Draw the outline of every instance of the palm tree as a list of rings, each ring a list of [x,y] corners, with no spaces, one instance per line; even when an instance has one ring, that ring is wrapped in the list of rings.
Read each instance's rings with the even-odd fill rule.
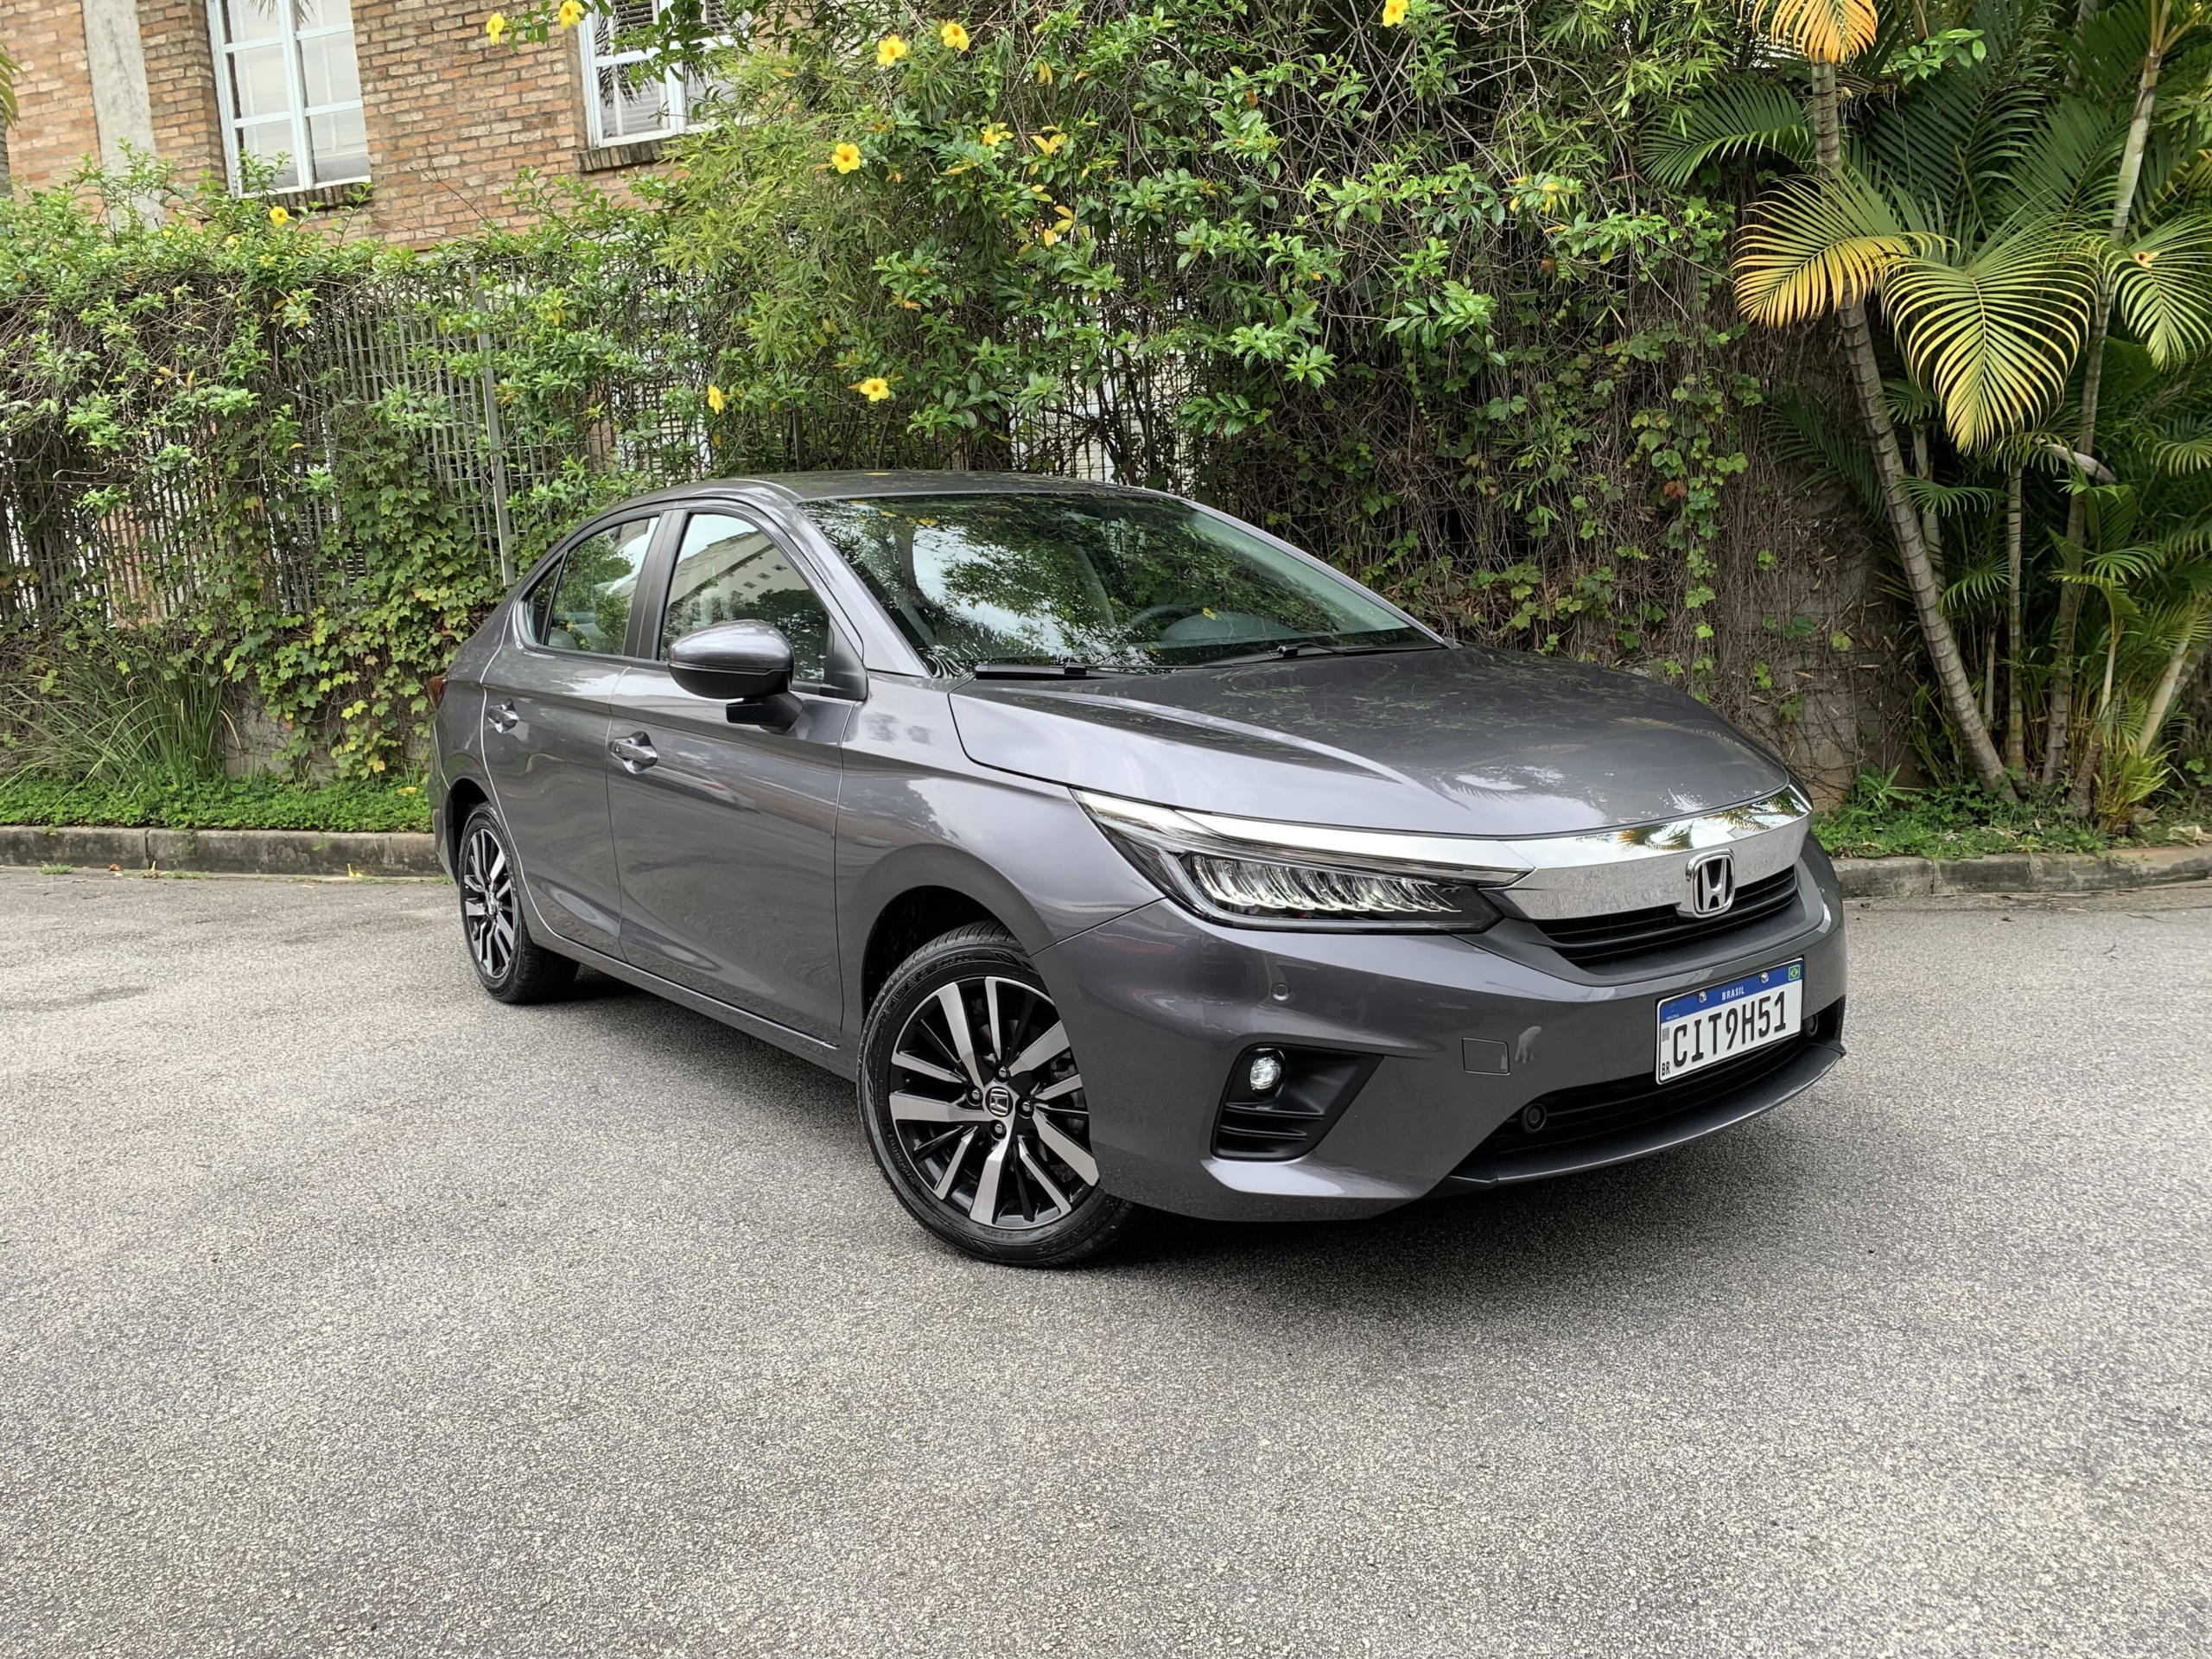
[[[1879,304],[1896,352],[1961,454],[2005,454],[2008,507],[2019,501],[2016,468],[2029,453],[2063,456],[2083,480],[2107,472],[2094,460],[2095,385],[2087,384],[2069,444],[2037,428],[2063,403],[2077,362],[2096,359],[2114,298],[2128,326],[2169,356],[2200,343],[2211,292],[2193,216],[2168,217],[2148,234],[2110,204],[2136,200],[2149,110],[2132,58],[2125,119],[2103,82],[2071,89],[2061,72],[2067,58],[2109,60],[2109,38],[2139,27],[2161,54],[2178,35],[2164,0],[2130,0],[2094,24],[2050,10],[2042,0],[1983,0],[1970,15],[1977,29],[1929,33],[1922,14],[1885,19],[1872,0],[1762,0],[1768,62],[1685,106],[1645,143],[1647,168],[1678,183],[1713,162],[1750,156],[1810,170],[1768,188],[1755,202],[1737,257],[1738,299],[1748,316],[1776,327],[1834,314],[1871,444],[1881,517],[1895,537],[1946,713],[1977,776],[2001,792],[2024,770],[2024,523],[2010,518],[2005,568],[2012,586],[2006,760],[1999,758],[1956,639],[1942,613],[1942,550],[1912,497],[1927,492],[1924,432],[1915,428],[1916,467],[1909,466],[1885,398],[1870,304]],[[2070,684],[2073,645],[2068,637],[2055,679]],[[2078,611],[2079,590],[2068,588],[2060,612]],[[1840,77],[1854,86],[1847,127]]]
[[[2152,313],[2140,323],[2155,354],[2167,359],[2204,339],[2204,232],[2192,215],[2131,238],[2161,77],[2167,57],[2201,18],[2200,8],[2168,0],[2141,0],[2095,16],[2095,0],[2084,0],[2076,67],[2089,74],[2115,60],[2115,48],[2136,48],[2117,60],[2132,65],[2134,89],[2101,248],[2102,278],[2096,294],[2093,330],[2085,360],[2074,448],[2082,456],[2095,455],[2100,400],[2112,308],[2116,297]],[[2043,776],[2046,786],[2063,778],[2069,749],[2075,636],[2085,585],[2069,581],[2062,587]],[[2085,532],[2087,493],[2075,492],[2063,542],[2070,575]],[[2080,793],[2095,763],[2094,735],[2082,764]],[[2175,252],[2177,242],[2183,257],[2156,272],[2159,257]],[[2195,269],[2177,273],[2184,262]]]

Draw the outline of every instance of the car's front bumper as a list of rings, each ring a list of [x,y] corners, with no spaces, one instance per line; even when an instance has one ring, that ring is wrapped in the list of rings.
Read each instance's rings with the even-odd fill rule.
[[[1054,944],[1037,960],[1065,1019],[1085,1080],[1093,1147],[1107,1191],[1172,1212],[1228,1219],[1340,1218],[1376,1213],[1440,1190],[1478,1188],[1641,1157],[1755,1116],[1806,1088],[1838,1059],[1846,973],[1840,898],[1827,861],[1811,848],[1799,868],[1799,902],[1784,914],[1615,972],[1584,973],[1554,953],[1530,924],[1511,920],[1476,938],[1421,933],[1304,933],[1218,927],[1163,900]],[[1654,1069],[1657,1003],[1666,997],[1802,957],[1807,1038],[1717,1087],[1632,1098]],[[1315,1147],[1281,1162],[1217,1156],[1215,1129],[1232,1065],[1256,1043],[1381,1057],[1380,1064]],[[1572,1139],[1512,1145],[1510,1132],[1491,1138],[1533,1101],[1597,1098],[1596,1130]]]

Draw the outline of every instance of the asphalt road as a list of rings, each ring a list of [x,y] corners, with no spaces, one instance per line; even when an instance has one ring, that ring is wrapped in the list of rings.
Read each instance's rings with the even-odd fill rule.
[[[0,874],[0,1654],[29,1655],[1875,1655],[2200,1656],[2212,1651],[2212,891],[1853,909],[1853,1058],[1809,1096],[1731,1135],[1637,1166],[1351,1225],[1243,1229],[1163,1220],[1101,1267],[1038,1275],[972,1264],[913,1227],[869,1165],[842,1084],[710,1022],[601,982],[563,1006],[509,1010],[473,987],[446,888]]]

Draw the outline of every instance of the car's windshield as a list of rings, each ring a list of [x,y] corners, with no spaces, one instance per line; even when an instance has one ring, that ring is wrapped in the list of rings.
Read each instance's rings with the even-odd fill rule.
[[[926,661],[945,674],[992,664],[1076,664],[1127,670],[1173,667],[1302,649],[1354,650],[1431,645],[1434,642],[1351,583],[1317,569],[1225,521],[1171,499],[1040,492],[910,496],[817,501],[804,510],[857,570]]]

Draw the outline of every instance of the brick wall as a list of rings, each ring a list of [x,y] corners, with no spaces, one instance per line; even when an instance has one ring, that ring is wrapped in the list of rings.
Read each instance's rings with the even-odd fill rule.
[[[375,232],[389,239],[420,245],[475,231],[486,223],[514,226],[520,218],[504,194],[527,167],[554,175],[574,175],[584,131],[577,48],[574,35],[561,33],[542,45],[493,45],[483,36],[484,9],[453,5],[450,0],[355,0],[355,32],[372,162],[374,203],[369,217]]]
[[[355,0],[353,16],[372,177],[372,205],[352,216],[353,232],[418,246],[470,233],[488,223],[513,227],[524,219],[505,195],[526,168],[550,178],[575,177],[582,169],[586,127],[577,39],[565,32],[540,45],[492,45],[482,32],[491,3],[457,5],[451,0]],[[86,60],[81,0],[0,0],[0,34],[22,61],[19,123],[7,133],[13,186],[19,194],[53,187],[99,147]],[[137,0],[156,155],[176,166],[185,188],[225,168],[214,61],[205,0]],[[618,191],[639,168],[606,168],[613,160],[650,161],[654,145],[600,156],[593,182]]]
[[[188,191],[208,174],[222,176],[225,166],[213,48],[206,0],[137,0],[157,156],[180,168],[180,183]]]
[[[19,115],[6,132],[10,181],[17,194],[50,188],[64,181],[87,156],[98,158],[99,141],[93,110],[81,7],[78,0],[0,0],[0,41],[5,41],[19,67],[16,88]]]

